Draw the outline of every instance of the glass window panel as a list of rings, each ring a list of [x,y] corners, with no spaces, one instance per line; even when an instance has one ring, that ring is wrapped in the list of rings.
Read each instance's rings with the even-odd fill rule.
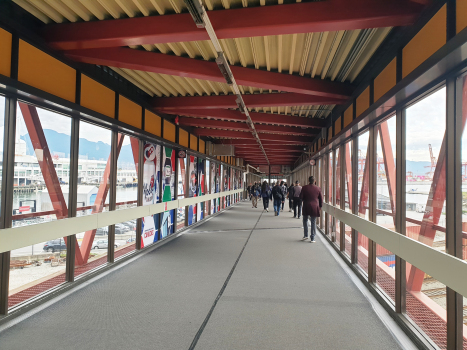
[[[24,103],[20,102],[17,105],[17,115],[15,148],[13,210],[12,227],[23,226],[60,219],[68,217],[68,211],[69,177],[60,170],[65,165],[70,166],[71,118]],[[36,174],[31,170],[38,168]]]
[[[367,166],[367,153],[369,141],[369,133],[368,131],[358,136],[358,204],[358,215],[363,218],[369,219],[368,205],[369,177],[369,169]],[[359,232],[358,235],[358,239],[357,264],[367,275],[368,271],[368,238]]]
[[[88,215],[108,210],[109,192],[110,157],[111,147],[111,131],[96,125],[81,121],[80,126],[79,149],[79,156],[78,163],[80,167],[78,174],[77,216]]]
[[[377,195],[376,222],[380,225],[395,231],[395,216],[396,168],[395,166],[396,162],[395,156],[396,148],[396,118],[392,117],[379,124],[376,129],[377,133],[377,139],[376,143],[377,147]]]
[[[116,245],[114,254],[114,258],[117,259],[135,250],[136,248],[135,244],[136,242],[136,228],[137,223],[136,219],[125,222],[116,225],[115,232],[115,241]]]
[[[446,91],[444,87],[406,109],[406,133],[407,137],[406,144],[406,200],[407,236],[440,250],[445,250],[445,198],[446,194],[445,165],[445,135]],[[419,280],[423,279],[421,273],[417,273]]]
[[[3,159],[3,144],[4,128],[5,108],[6,100],[4,96],[0,95],[0,165],[2,165]],[[1,184],[2,176],[1,172],[2,174],[1,168],[3,167],[0,167],[0,182]],[[1,185],[0,187],[0,198],[1,196]],[[0,212],[1,214],[1,209]]]
[[[392,252],[377,244],[376,245],[376,283],[377,287],[381,290],[395,303],[395,256]]]
[[[118,135],[119,140],[122,144],[117,161],[117,175],[116,198],[117,203],[116,208],[117,210],[131,208],[137,206],[137,195],[138,175],[137,173],[139,157],[139,139],[120,133]]]

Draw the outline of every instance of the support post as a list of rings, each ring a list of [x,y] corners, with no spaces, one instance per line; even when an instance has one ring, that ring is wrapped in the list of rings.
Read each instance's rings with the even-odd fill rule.
[[[402,235],[406,236],[406,114],[405,110],[398,109],[396,112],[396,207],[395,216],[396,214],[396,231]],[[395,311],[402,314],[406,312],[406,262],[396,255],[395,264]]]
[[[14,166],[15,150],[15,135],[16,127],[17,99],[12,97],[6,97],[4,124],[3,155],[2,177],[1,184],[2,188],[1,195],[1,212],[0,225],[2,229],[11,227],[12,221],[13,199]],[[4,252],[0,254],[0,315],[8,315],[8,310],[9,275],[10,259],[10,252]]]
[[[467,116],[467,106],[462,106],[462,96],[463,92],[462,81],[458,84],[459,93],[456,93],[456,78],[448,78],[446,82],[446,253],[462,259],[462,190],[462,161],[461,157],[463,125],[462,120],[462,108],[464,108]],[[463,299],[461,295],[450,288],[446,286],[447,296],[447,349],[463,349]],[[464,86],[465,88],[465,96],[467,96],[467,79]]]
[[[346,148],[345,144],[340,146],[339,156],[338,163],[339,161],[340,185],[339,183],[340,209],[345,211],[345,190],[346,160]],[[343,253],[345,250],[345,223],[340,220],[340,249]]]
[[[352,184],[352,190],[349,195],[352,197],[352,201],[353,205],[351,208],[354,215],[358,215],[358,207],[357,203],[358,199],[358,137],[354,137],[352,143],[352,156],[351,160],[352,168],[352,176],[351,180]],[[358,260],[358,231],[352,228],[352,239],[351,260],[352,264],[357,264]]]
[[[121,134],[119,135],[118,131],[114,130],[113,129],[111,137],[111,149],[110,162],[109,185],[109,211],[116,211],[116,194],[117,172],[117,164],[119,153],[119,138],[121,138],[121,145],[126,135]],[[107,260],[110,264],[114,262],[115,244],[115,225],[110,225],[108,229],[108,255]]]
[[[337,189],[336,183],[337,185],[336,177],[337,179],[336,172],[336,150],[332,150],[332,162],[331,166],[332,170],[332,179],[331,177],[332,186],[331,190],[332,196],[332,205],[336,207],[336,197],[337,193],[336,189]],[[334,242],[336,241],[336,221],[334,217],[332,217],[331,220],[331,241]]]
[[[138,144],[138,150],[139,148],[138,157],[138,161],[137,168],[138,173],[137,196],[137,206],[143,206],[143,185],[144,177],[143,179],[144,169],[144,141],[141,139],[139,139]],[[137,222],[135,246],[136,251],[141,249],[141,244],[142,222],[142,218],[138,218]]]
[[[376,137],[377,135],[375,126],[371,126],[369,129],[369,147],[367,151],[369,157],[367,166],[369,167],[369,221],[376,222],[377,193],[376,188]],[[371,283],[376,283],[376,243],[368,238],[368,282]]]

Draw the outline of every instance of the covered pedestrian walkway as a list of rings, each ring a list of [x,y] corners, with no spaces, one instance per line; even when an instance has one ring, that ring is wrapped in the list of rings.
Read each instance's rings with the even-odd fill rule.
[[[286,211],[277,217],[260,209],[252,209],[249,202],[242,201],[237,205],[172,239],[163,245],[140,255],[93,281],[88,282],[51,305],[45,304],[33,315],[0,333],[0,348],[12,350],[34,348],[38,350],[56,348],[57,344],[63,349],[301,349],[397,349],[402,348],[375,311],[369,301],[334,257],[326,240],[318,233],[317,244],[302,241],[302,224]]]

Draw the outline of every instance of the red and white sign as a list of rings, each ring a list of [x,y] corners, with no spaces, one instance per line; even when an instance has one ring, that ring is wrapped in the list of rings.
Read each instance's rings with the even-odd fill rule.
[[[310,165],[313,165],[311,166],[315,165],[315,160],[313,159],[310,160]]]
[[[19,208],[19,212],[25,212],[30,211],[30,206],[20,206]]]

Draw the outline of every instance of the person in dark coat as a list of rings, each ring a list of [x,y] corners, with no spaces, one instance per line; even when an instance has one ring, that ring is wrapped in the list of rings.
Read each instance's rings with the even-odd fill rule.
[[[322,205],[322,195],[320,187],[315,185],[315,181],[313,176],[309,176],[309,184],[303,187],[300,194],[300,199],[302,200],[303,204],[302,210],[303,220],[304,235],[303,240],[306,240],[308,237],[308,218],[311,223],[311,230],[310,235],[311,243],[315,243],[316,223],[316,218],[320,217],[320,213]]]
[[[272,196],[275,214],[275,216],[279,216],[279,215],[281,208],[282,203],[285,199],[285,197],[282,189],[278,182],[277,182],[273,188],[271,192],[271,196]]]
[[[261,192],[261,194],[263,202],[264,210],[266,210],[268,213],[269,200],[271,193],[271,191],[267,181],[264,181],[262,185]]]

